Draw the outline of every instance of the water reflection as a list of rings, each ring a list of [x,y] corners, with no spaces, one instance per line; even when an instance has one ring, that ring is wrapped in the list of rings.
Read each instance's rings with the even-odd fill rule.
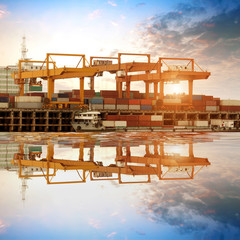
[[[165,239],[238,239],[239,235],[240,224],[239,150],[240,135],[207,134],[191,133],[186,134],[176,133],[154,133],[139,132],[137,133],[101,133],[52,134],[48,133],[28,134],[19,133],[0,135],[1,161],[1,170],[0,180],[5,184],[0,184],[0,239],[17,239],[16,233],[20,233],[26,239],[32,239],[26,233],[28,229],[33,229],[30,233],[37,232],[40,239],[49,238],[49,232],[55,238],[67,239],[70,231],[75,234],[71,239],[107,239],[110,235],[114,239],[158,239],[160,235]],[[19,179],[12,171],[17,173],[22,183],[22,202],[19,193]],[[64,183],[84,183],[82,184],[62,184]],[[27,199],[24,198],[27,189]]]
[[[92,181],[116,180],[119,184],[142,183],[150,183],[154,176],[161,180],[180,180],[193,179],[204,166],[209,166],[210,163],[207,158],[198,157],[194,156],[193,146],[196,140],[192,137],[181,139],[181,136],[170,136],[166,139],[161,138],[161,136],[153,135],[151,139],[141,134],[136,134],[130,138],[123,139],[123,135],[120,134],[117,139],[115,135],[105,136],[99,143],[99,138],[94,135],[81,135],[77,138],[71,136],[67,138],[54,140],[55,135],[49,135],[47,139],[40,139],[45,141],[26,147],[26,142],[31,144],[31,140],[24,137],[20,140],[18,151],[14,155],[13,159],[11,163],[18,168],[20,178],[31,178],[42,177],[46,179],[47,184],[82,183],[86,183],[87,180]],[[57,150],[61,145],[69,149],[78,149],[78,154],[77,159],[71,159],[71,153],[68,159],[55,157]],[[111,160],[104,156],[105,149],[107,149],[114,153]],[[102,160],[100,161],[98,155],[94,152],[97,147],[101,147]],[[180,149],[184,146],[186,152],[184,156],[176,150]],[[47,149],[43,155],[43,148]],[[88,153],[84,154],[86,149]]]

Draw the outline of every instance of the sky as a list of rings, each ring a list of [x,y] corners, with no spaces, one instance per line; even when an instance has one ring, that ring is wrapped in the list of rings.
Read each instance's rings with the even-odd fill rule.
[[[212,95],[224,99],[240,99],[239,95],[240,85],[239,81],[240,71],[240,0],[174,0],[170,1],[160,0],[141,1],[135,0],[112,0],[79,1],[75,0],[65,1],[60,0],[56,1],[19,1],[9,0],[0,2],[0,29],[1,33],[0,40],[0,66],[14,65],[21,56],[21,44],[23,35],[25,35],[28,51],[27,56],[35,60],[44,60],[47,52],[84,54],[88,57],[93,56],[116,56],[118,52],[145,53],[150,53],[152,62],[159,57],[174,57],[193,58],[203,69],[212,72],[208,80],[194,81],[194,94]],[[106,74],[95,83],[96,89],[115,89],[115,82],[112,75]],[[76,88],[80,81],[71,82],[67,80],[60,82],[59,88]],[[144,91],[144,84],[138,83],[131,88]],[[172,89],[185,91],[187,87],[186,83]]]

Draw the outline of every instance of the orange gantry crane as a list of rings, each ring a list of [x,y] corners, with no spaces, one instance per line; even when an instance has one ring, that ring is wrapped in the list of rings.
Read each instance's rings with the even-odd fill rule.
[[[210,72],[202,70],[194,60],[189,58],[165,58],[159,57],[157,62],[151,62],[151,58],[150,54],[126,53],[118,53],[118,57],[90,57],[90,62],[89,64],[84,54],[71,54],[47,53],[45,61],[37,61],[19,60],[19,72],[11,74],[17,84],[19,84],[20,92],[19,90],[20,96],[24,95],[24,85],[26,79],[30,79],[32,84],[38,85],[42,84],[36,79],[39,78],[47,81],[48,91],[49,107],[53,104],[51,100],[52,93],[54,93],[55,80],[62,79],[79,78],[80,84],[80,102],[62,102],[58,104],[79,104],[80,106],[84,106],[84,77],[90,77],[90,89],[94,91],[94,78],[97,76],[102,76],[103,72],[109,72],[116,75],[116,89],[118,92],[118,97],[122,98],[123,83],[126,83],[126,97],[130,98],[131,82],[142,81],[145,83],[145,96],[147,100],[149,97],[149,88],[150,84],[154,84],[154,99],[160,99],[163,103],[164,93],[164,83],[184,81],[188,81],[189,94],[189,100],[188,105],[192,105],[193,83],[194,80],[206,79],[210,76]],[[76,67],[57,67],[56,62],[51,58],[54,56],[69,57],[76,57],[80,59]],[[42,63],[42,67],[41,70],[33,70],[23,71],[21,67],[22,62]],[[137,61],[122,63],[122,56],[146,57],[147,61]],[[168,63],[172,61],[179,64],[171,65]],[[116,60],[116,64],[112,62]]]

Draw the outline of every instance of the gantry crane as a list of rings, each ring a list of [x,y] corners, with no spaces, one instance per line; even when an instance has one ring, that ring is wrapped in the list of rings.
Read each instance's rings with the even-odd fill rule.
[[[181,103],[185,105],[192,105],[193,84],[193,80],[206,79],[210,76],[210,72],[203,71],[193,59],[187,58],[164,58],[160,57],[157,62],[151,62],[151,58],[150,54],[124,53],[118,53],[118,57],[90,57],[90,62],[89,64],[84,54],[71,54],[47,53],[45,61],[37,61],[19,60],[19,73],[13,73],[12,76],[19,85],[21,97],[24,93],[24,87],[25,79],[32,79],[33,84],[41,84],[35,79],[40,78],[43,80],[47,80],[48,88],[48,106],[50,107],[54,104],[61,104],[65,106],[69,104],[79,104],[80,107],[84,107],[84,77],[90,77],[90,89],[94,90],[94,77],[98,76],[102,76],[103,72],[109,72],[116,75],[116,89],[118,92],[118,97],[122,99],[123,93],[123,83],[126,83],[126,97],[130,99],[130,86],[131,82],[142,81],[145,83],[145,94],[147,100],[149,97],[149,85],[154,83],[154,98],[161,100],[163,105],[168,103],[163,103],[164,93],[164,83],[184,81],[188,81],[189,91],[189,99],[188,103]],[[68,79],[71,78],[79,78],[80,84],[80,102],[52,102],[51,97],[54,92],[55,80],[62,79]],[[71,57],[76,57],[80,59],[76,67],[57,67],[57,63],[53,61],[52,56]],[[44,67],[40,70],[22,71],[21,64],[23,62],[39,63],[43,63]],[[135,62],[137,61],[122,63],[122,56],[146,57],[148,62]],[[168,61],[180,62],[180,65],[169,65]],[[117,61],[117,63],[113,63],[113,61]]]
[[[207,158],[195,157],[193,153],[193,143],[189,140],[189,156],[169,155],[164,152],[164,143],[160,141],[154,141],[154,154],[151,154],[149,150],[149,144],[145,143],[145,155],[141,157],[131,155],[131,146],[130,142],[125,143],[126,153],[124,156],[123,151],[123,145],[121,139],[111,146],[116,146],[116,153],[115,164],[109,164],[108,166],[104,166],[102,162],[94,161],[94,144],[96,143],[90,145],[90,155],[89,159],[84,159],[84,147],[86,147],[84,142],[79,142],[79,157],[78,161],[71,160],[55,159],[54,156],[54,146],[50,139],[47,146],[47,157],[38,160],[34,159],[27,159],[24,154],[23,143],[19,146],[19,153],[15,154],[12,163],[19,166],[19,177],[42,177],[46,178],[48,184],[79,183],[84,183],[89,175],[91,181],[114,180],[118,180],[119,184],[130,183],[146,183],[151,182],[151,176],[153,175],[157,176],[160,180],[174,180],[193,179],[202,168],[210,164]],[[54,178],[58,170],[68,171],[72,170],[77,171],[80,181],[53,181]],[[22,167],[37,167],[43,170],[41,175],[22,175]],[[123,181],[123,176],[146,176],[148,180],[140,181]],[[183,174],[180,177],[178,174],[179,172]],[[82,170],[82,175],[78,172]]]

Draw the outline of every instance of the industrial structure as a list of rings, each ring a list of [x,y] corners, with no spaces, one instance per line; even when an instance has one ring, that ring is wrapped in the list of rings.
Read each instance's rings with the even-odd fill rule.
[[[111,141],[103,143],[102,148],[115,148],[116,156],[112,164],[107,164],[107,161],[96,161],[94,157],[94,148],[96,143],[98,142],[91,138],[86,142],[82,142],[78,143],[79,152],[79,156],[78,160],[64,159],[58,159],[54,158],[54,145],[49,139],[47,143],[47,153],[46,158],[41,157],[42,153],[37,151],[31,153],[31,155],[24,152],[24,143],[20,144],[18,153],[15,154],[11,163],[19,167],[19,177],[22,178],[31,177],[29,178],[41,177],[45,178],[48,184],[81,183],[85,183],[88,179],[91,181],[117,180],[119,184],[142,183],[147,183],[151,182],[151,178],[155,176],[160,180],[182,180],[193,179],[200,170],[205,166],[209,166],[210,164],[207,158],[195,157],[193,151],[193,143],[191,139],[186,143],[188,146],[188,156],[184,156],[174,153],[166,153],[164,149],[168,145],[161,141],[156,140],[151,143],[134,144],[127,141],[119,140],[115,142]],[[65,181],[59,180],[55,180],[59,171],[66,174],[76,170],[78,179],[68,179]],[[140,147],[140,145],[145,146],[145,152],[143,156],[134,156],[131,152],[131,147]],[[30,174],[23,170],[27,168],[39,169],[37,172]],[[89,148],[89,156],[84,157],[84,148]],[[154,151],[152,154],[149,147],[153,147]],[[137,179],[137,175],[142,180]],[[72,178],[71,173],[68,177]]]
[[[143,81],[145,84],[145,98],[149,100],[149,84],[154,84],[154,99],[158,99],[164,106],[169,104],[164,102],[164,83],[171,82],[188,81],[189,89],[188,98],[188,102],[179,104],[191,107],[192,103],[193,87],[193,80],[206,79],[210,76],[210,73],[202,70],[193,59],[183,58],[159,58],[157,63],[152,63],[150,54],[118,53],[118,57],[90,57],[90,63],[89,65],[84,54],[69,54],[47,53],[45,61],[39,61],[19,60],[19,69],[18,73],[11,74],[15,81],[19,86],[20,97],[24,95],[24,89],[23,87],[26,82],[26,79],[30,79],[30,84],[41,85],[41,83],[36,80],[39,78],[47,81],[48,89],[47,95],[49,108],[60,105],[66,108],[71,104],[78,104],[82,107],[84,107],[84,80],[87,76],[91,78],[90,90],[94,90],[94,81],[96,76],[102,76],[103,72],[109,72],[116,75],[116,89],[118,92],[118,99],[123,97],[122,91],[123,83],[126,83],[126,98],[130,98],[130,90],[131,82],[138,81]],[[80,97],[79,102],[52,102],[52,95],[54,92],[55,81],[59,79],[65,79],[68,78],[79,78],[80,84]],[[52,56],[72,57],[76,57],[80,58],[76,68],[64,67],[57,67],[57,63],[52,60]],[[47,69],[22,71],[22,63],[44,63]],[[121,57],[125,55],[130,56],[144,56],[147,58],[147,62],[132,62],[122,63]],[[167,64],[167,61],[177,61],[181,63],[177,65],[171,65]],[[109,59],[116,60],[118,62],[114,64]],[[105,61],[99,59],[108,59]]]

